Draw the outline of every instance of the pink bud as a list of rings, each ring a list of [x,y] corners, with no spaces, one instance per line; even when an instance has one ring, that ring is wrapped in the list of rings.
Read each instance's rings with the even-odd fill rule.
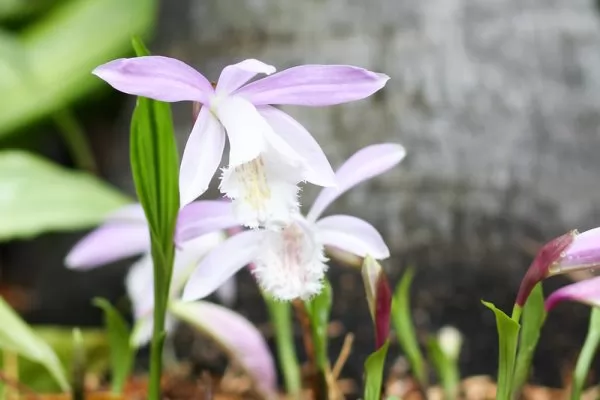
[[[523,306],[532,290],[537,283],[549,276],[554,274],[553,271],[560,270],[559,264],[566,255],[565,251],[571,246],[578,232],[574,230],[566,234],[552,240],[542,247],[531,264],[522,281],[517,295],[516,302],[517,306]]]
[[[385,344],[389,336],[392,298],[392,293],[387,278],[380,264],[368,255],[364,260],[362,268],[362,273],[369,309],[375,326],[376,348],[378,349]]]

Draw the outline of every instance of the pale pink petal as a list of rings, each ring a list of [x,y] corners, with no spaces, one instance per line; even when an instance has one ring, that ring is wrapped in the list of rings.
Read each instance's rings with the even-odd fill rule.
[[[159,56],[147,56],[126,59],[124,58],[111,61],[96,68],[92,73],[104,80],[117,90],[129,94],[146,97],[166,102],[191,101],[198,101],[206,104],[214,91],[210,83],[204,76],[194,69],[181,61],[171,58]]]
[[[180,196],[181,205],[183,206],[191,202],[201,195],[207,190],[211,180],[219,166],[222,156],[226,138],[223,127],[207,107],[203,106],[201,110],[186,144],[184,151],[180,168],[179,180]]]
[[[189,204],[179,211],[175,237],[175,242],[179,245],[189,240],[208,233],[220,230],[228,229],[239,225],[233,213],[232,205],[230,201],[213,200],[200,200]]]
[[[566,300],[580,302],[594,306],[600,306],[600,277],[595,277],[590,279],[585,280],[562,287],[551,294],[545,301],[545,307],[547,311],[551,310],[553,308],[559,303]]]
[[[218,343],[231,359],[239,364],[252,380],[257,390],[266,398],[274,398],[276,394],[276,370],[273,358],[265,340],[259,330],[249,321],[239,314],[224,307],[204,301],[188,303],[175,302],[170,305],[171,313],[194,327]]]
[[[340,249],[362,257],[369,255],[376,259],[384,259],[390,256],[389,250],[380,234],[372,225],[361,219],[355,217],[344,215],[334,215],[322,219],[317,222],[319,240],[326,245],[333,246]]]
[[[241,88],[235,92],[251,101],[254,105],[279,104],[314,106],[320,106],[333,105],[363,99],[374,93],[383,87],[389,78],[387,75],[373,72],[358,67],[343,65],[305,65],[291,68],[253,82]]]
[[[261,73],[269,75],[275,72],[276,68],[272,66],[255,59],[248,59],[236,64],[225,67],[222,72],[217,83],[216,90],[217,94],[223,94],[227,95],[236,90],[251,79],[257,74]]]
[[[190,301],[206,297],[213,292],[238,271],[253,260],[259,250],[263,232],[257,230],[253,230],[236,234],[214,249],[202,260],[189,279],[184,289],[183,296],[183,300]]]
[[[600,267],[600,228],[596,228],[584,232],[575,236],[573,242],[567,249],[561,260],[557,265],[556,271],[551,269],[552,274],[561,273],[576,270]]]
[[[109,214],[106,219],[106,222],[126,222],[135,223],[146,224],[146,217],[144,211],[140,203],[135,203],[123,207]]]
[[[402,145],[390,143],[386,143],[367,146],[360,150],[350,157],[336,172],[336,178],[337,186],[330,188],[324,188],[316,199],[307,217],[310,220],[316,220],[326,208],[329,205],[342,194],[351,188],[364,181],[374,177],[387,171],[398,164],[405,157],[406,151]]]
[[[152,256],[148,253],[141,258],[131,266],[125,280],[125,285],[127,293],[132,305],[133,315],[137,320],[148,314],[151,314],[154,307],[154,296],[153,294],[154,286],[153,267]]]
[[[113,222],[109,222],[96,229],[87,235],[76,244],[66,257],[65,263],[68,268],[86,270],[140,254],[150,250],[150,245],[148,227],[144,224],[137,224]]]
[[[234,167],[250,161],[258,157],[261,152],[265,150],[265,134],[272,133],[272,129],[266,121],[258,112],[253,104],[240,97],[233,96],[221,100],[216,107],[216,111],[220,121],[225,127],[230,143],[229,167]]]
[[[297,154],[305,160],[308,169],[304,180],[320,186],[335,186],[335,175],[327,158],[320,146],[308,131],[302,125],[289,115],[273,107],[267,106],[261,106],[258,110],[267,121],[273,129],[276,135],[280,136]]]

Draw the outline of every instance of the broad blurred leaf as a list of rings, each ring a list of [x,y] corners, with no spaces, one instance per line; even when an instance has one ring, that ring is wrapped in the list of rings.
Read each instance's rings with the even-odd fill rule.
[[[540,332],[546,317],[546,312],[544,306],[544,297],[541,283],[538,283],[529,296],[524,306],[522,317],[519,345],[513,380],[513,387],[516,395],[526,382],[529,376],[529,372],[533,356],[540,336]]]
[[[96,88],[109,86],[91,74],[92,70],[101,64],[128,53],[130,49],[130,39],[132,35],[147,33],[155,19],[157,0],[74,0],[66,1],[55,7],[37,21],[29,26],[20,34],[25,56],[31,73],[17,80],[13,74],[0,74],[0,136],[66,107],[75,100],[87,94]],[[6,59],[7,54],[0,53],[0,58]],[[16,4],[17,0],[9,0]],[[27,1],[17,3],[32,3]]]
[[[275,300],[267,294],[263,293],[264,298],[274,330],[278,356],[280,367],[284,377],[286,391],[290,394],[298,394],[302,388],[300,367],[294,345],[294,336],[290,302]]]
[[[56,354],[48,344],[40,338],[2,298],[0,298],[0,340],[0,349],[11,352],[35,362],[42,364],[55,380],[63,391],[68,391],[70,387],[66,375],[65,371]]]
[[[518,340],[518,336],[520,327],[518,323],[503,312],[495,307],[492,303],[483,301],[482,302],[485,306],[494,312],[499,340],[499,357],[498,366],[497,389],[496,400],[508,400],[511,398],[513,373],[516,355]]]
[[[437,374],[444,389],[446,400],[452,400],[456,398],[456,394],[460,379],[459,370],[457,360],[450,357],[443,351],[439,341],[436,337],[431,337],[428,341],[427,346],[429,359],[434,367]]]
[[[269,398],[275,394],[276,386],[276,373],[274,361],[265,340],[262,335],[252,323],[239,314],[224,307],[205,301],[195,302],[174,302],[170,304],[170,311],[177,317],[194,327],[200,332],[214,340],[228,354],[231,359],[239,364],[253,381],[257,388]]]
[[[410,291],[411,285],[414,275],[414,270],[410,267],[404,274],[399,284],[396,289],[392,305],[392,319],[399,343],[402,349],[409,361],[412,369],[417,379],[423,387],[427,387],[427,379],[424,360],[423,356],[421,352],[415,331],[410,308]]]
[[[130,202],[127,198],[116,190],[89,174],[65,169],[31,153],[15,150],[0,151],[0,222],[0,241],[17,238],[29,238],[47,231],[74,230],[93,226],[102,221],[106,214]]]
[[[131,372],[133,365],[135,350],[130,343],[130,330],[127,323],[120,314],[107,300],[100,298],[95,298],[93,304],[103,309],[105,325],[107,330],[110,347],[111,381],[111,391],[116,394],[121,393],[125,383]]]
[[[74,354],[73,329],[65,327],[43,326],[31,326],[38,337],[45,341],[52,348],[59,358],[62,365],[68,376],[72,375],[73,358]],[[102,376],[107,370],[109,359],[109,352],[106,334],[102,329],[85,329],[81,330],[86,359],[86,372]],[[20,359],[19,364],[19,375],[20,381],[37,392],[46,393],[61,391],[57,384],[41,365],[24,359]]]
[[[329,282],[325,279],[323,289],[319,294],[306,303],[306,307],[311,323],[312,335],[318,366],[321,371],[326,371],[328,367],[329,363],[327,351],[328,347],[328,340],[327,330],[329,325],[329,321],[332,301],[332,290]]]
[[[385,361],[389,345],[389,341],[388,339],[380,349],[370,355],[365,362],[365,379],[364,400],[381,400],[381,393]]]

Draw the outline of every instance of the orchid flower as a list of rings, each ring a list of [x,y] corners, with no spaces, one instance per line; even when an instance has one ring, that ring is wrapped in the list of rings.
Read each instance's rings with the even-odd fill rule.
[[[254,59],[249,59],[224,68],[215,87],[199,72],[179,60],[158,56],[148,56],[128,59],[118,59],[98,67],[92,72],[119,91],[167,102],[191,101],[203,104],[186,144],[180,168],[180,194],[182,205],[189,203],[205,192],[220,163],[227,135],[230,144],[229,161],[221,176],[220,191],[233,201],[235,214],[242,225],[254,228],[259,226],[278,227],[287,225],[298,208],[298,183],[304,181],[326,187],[335,186],[334,174],[328,161],[319,145],[305,128],[290,116],[270,105],[328,106],[363,99],[382,88],[388,80],[388,76],[356,67],[343,65],[307,65],[294,67],[275,74],[275,67]],[[247,84],[256,74],[271,75]]]
[[[522,281],[517,295],[516,304],[520,306],[524,305],[533,287],[539,282],[548,277],[575,271],[595,268],[600,266],[600,228],[594,228],[580,234],[574,230],[552,240],[542,247],[535,258]]]
[[[323,286],[322,282],[327,269],[323,246],[332,246],[362,257],[369,255],[376,259],[383,259],[389,257],[389,250],[377,230],[364,220],[349,215],[337,215],[320,218],[324,210],[338,197],[361,182],[383,173],[399,163],[405,156],[405,148],[396,144],[380,144],[366,147],[353,155],[336,172],[337,187],[322,190],[306,217],[296,213],[291,223],[281,231],[263,230],[251,230],[242,232],[230,238],[210,252],[201,262],[188,281],[184,289],[183,300],[188,301],[204,297],[216,285],[234,274],[245,265],[253,263],[253,272],[261,287],[277,299],[288,300],[298,298],[307,299],[319,293]],[[182,219],[176,242],[184,242],[195,237],[194,230],[202,225],[191,219]]]

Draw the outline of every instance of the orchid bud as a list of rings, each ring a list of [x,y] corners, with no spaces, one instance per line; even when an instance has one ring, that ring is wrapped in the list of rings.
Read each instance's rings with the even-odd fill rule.
[[[369,256],[364,259],[362,270],[362,275],[369,309],[375,326],[376,348],[379,349],[385,343],[388,338],[390,329],[390,319],[392,299],[392,293],[386,275],[381,266],[376,260]]]
[[[460,352],[462,346],[463,338],[459,330],[451,326],[445,326],[440,329],[438,333],[438,342],[441,348],[441,349],[448,358],[455,361],[458,359]]]
[[[567,252],[572,244],[576,241],[577,231],[573,231],[554,239],[543,246],[536,256],[522,280],[516,300],[516,304],[521,307],[524,305],[529,295],[537,283],[551,275],[558,273],[562,270],[561,263],[567,256]],[[600,256],[597,260],[600,261]]]

